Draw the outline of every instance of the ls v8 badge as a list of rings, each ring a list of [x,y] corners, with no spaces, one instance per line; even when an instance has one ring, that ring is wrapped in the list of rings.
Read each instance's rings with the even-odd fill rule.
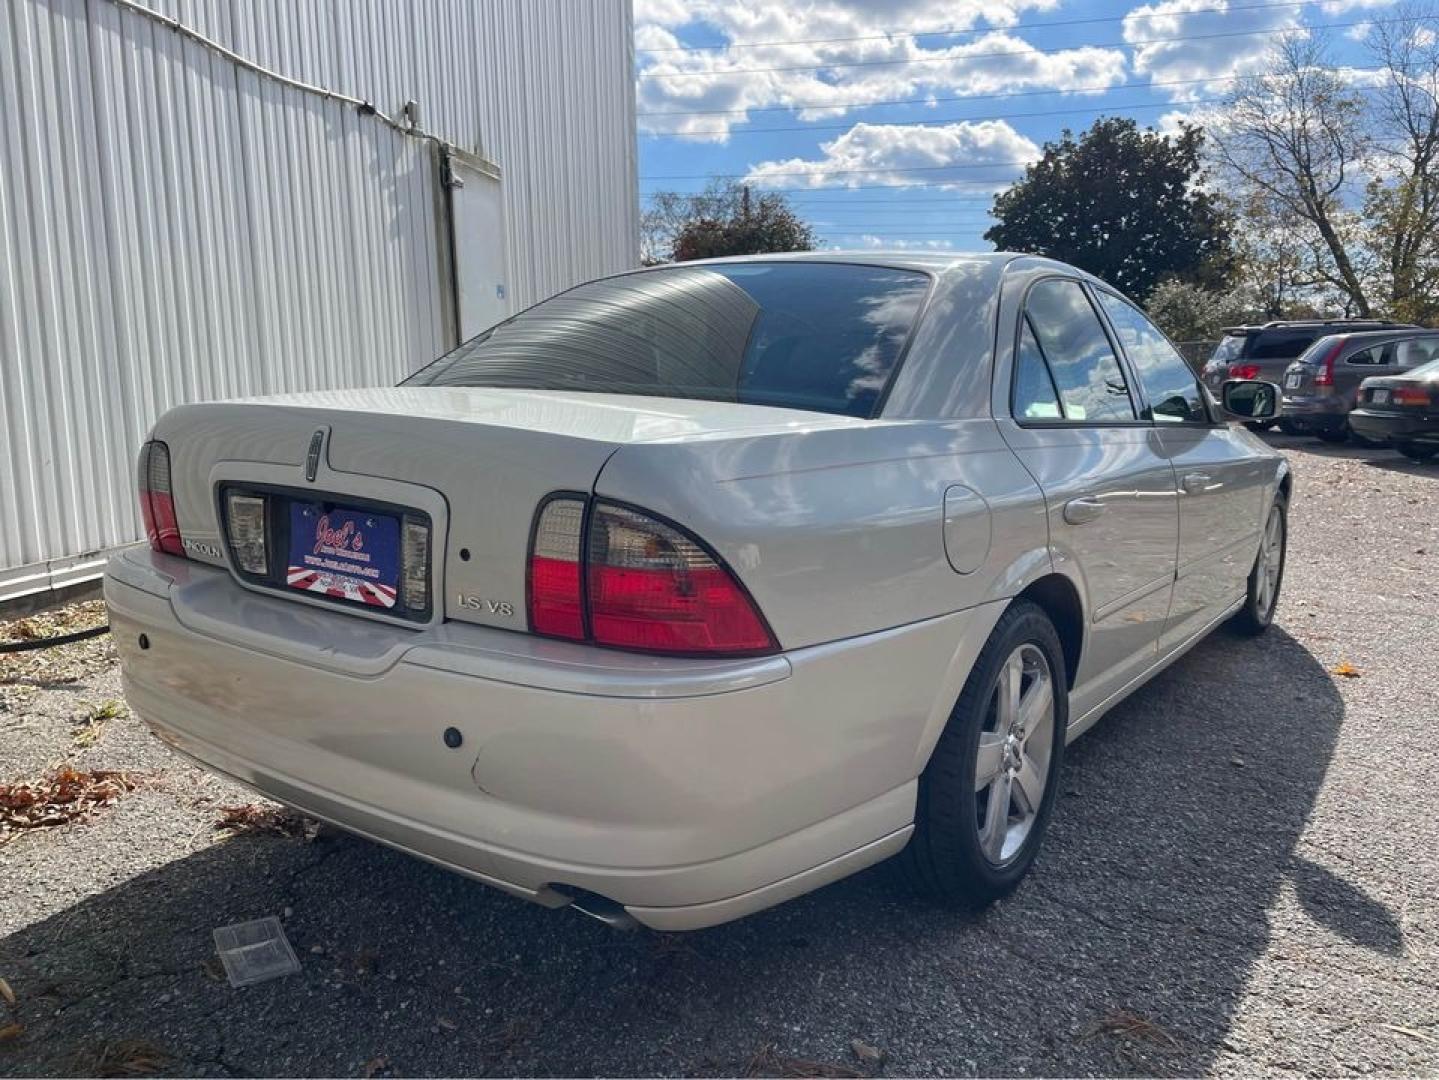
[[[513,605],[509,602],[496,600],[460,593],[457,597],[457,604],[460,608],[505,617],[512,617],[514,613]]]

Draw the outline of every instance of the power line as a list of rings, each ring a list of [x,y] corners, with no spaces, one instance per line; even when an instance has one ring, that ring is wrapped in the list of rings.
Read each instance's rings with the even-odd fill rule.
[[[864,168],[779,170],[767,171],[766,176],[818,176],[920,172],[930,172],[961,169],[993,169],[1026,166],[1039,159],[1027,160],[1001,161],[903,167],[882,167]],[[727,179],[739,179],[751,175],[752,171],[741,173],[678,174],[638,177],[642,181],[657,181]]]
[[[1093,113],[1121,113],[1139,110],[1186,108],[1196,105],[1218,103],[1226,100],[1225,96],[1211,96],[1181,102],[1160,102],[1111,106],[1101,106],[976,116],[955,117],[917,121],[887,121],[881,126],[922,128],[939,127],[954,123],[1019,119]],[[664,132],[643,132],[644,137],[657,138],[690,138],[702,135],[755,135],[767,133],[838,131],[849,131],[856,125],[853,121],[849,123],[825,125],[818,124],[777,127],[730,129],[710,129]]]
[[[819,188],[814,186],[798,187],[775,186],[752,184],[753,192],[758,195],[771,193],[784,194],[839,190],[846,191],[877,191],[900,192],[927,188],[944,189],[945,185],[953,185],[964,181],[958,179],[939,179],[930,181],[920,180],[906,181],[894,184],[852,185],[840,188]],[[674,192],[665,191],[664,194],[699,195],[704,192],[700,191]],[[651,197],[662,192],[640,192],[641,197]],[[708,174],[702,177],[693,177],[692,179],[712,179],[717,177]],[[973,196],[989,198],[992,193],[983,193]],[[962,192],[955,192],[953,197],[966,197]]]
[[[709,45],[678,46],[634,50],[638,55],[655,55],[682,52],[696,52],[812,44],[824,44],[893,39],[897,37],[951,36],[955,35],[1061,27],[1123,21],[1131,17],[1139,19],[1164,16],[1170,14],[1232,13],[1306,7],[1332,0],[1284,0],[1284,2],[1232,7],[1191,8],[1180,12],[1133,16],[1129,12],[1124,15],[1016,23],[1010,26],[972,27],[953,27],[919,30],[893,28],[872,35],[759,42],[743,42]]]
[[[926,105],[964,101],[993,100],[1061,94],[1105,93],[1116,90],[1161,88],[1208,83],[1228,83],[1247,77],[1242,75],[1141,82],[1116,83],[1100,85],[936,97],[932,96],[837,103],[833,102],[792,103],[772,106],[757,106],[728,109],[657,111],[636,113],[637,117],[721,115],[832,109],[858,109],[904,105]],[[1381,70],[1381,65],[1344,68],[1354,73],[1366,73]]]
[[[666,80],[725,77],[742,74],[758,74],[829,70],[886,66],[911,66],[919,64],[965,62],[973,60],[1006,57],[1058,54],[1080,49],[1131,48],[1160,44],[1188,43],[1192,41],[1264,36],[1292,32],[1297,29],[1312,30],[1342,29],[1362,25],[1378,25],[1402,21],[1398,19],[1378,20],[1366,19],[1341,23],[1318,24],[1305,27],[1284,27],[1264,30],[1232,31],[1207,34],[1193,34],[1176,37],[1049,47],[892,60],[851,61],[789,66],[678,72],[667,74],[640,73],[641,77],[656,80]],[[1435,16],[1423,16],[1419,18],[1430,19]]]

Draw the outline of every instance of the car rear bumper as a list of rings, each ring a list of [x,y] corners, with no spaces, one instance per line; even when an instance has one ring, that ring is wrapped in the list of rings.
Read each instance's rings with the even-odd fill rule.
[[[1361,435],[1372,440],[1397,439],[1428,443],[1439,443],[1439,415],[1431,413],[1420,413],[1416,415],[1374,411],[1358,407],[1349,414],[1350,426]]]
[[[1286,395],[1282,398],[1280,420],[1288,428],[1301,431],[1334,429],[1343,426],[1350,407],[1346,399],[1334,396],[1317,396],[1307,397]]]
[[[207,766],[301,810],[543,904],[562,907],[575,889],[601,894],[652,928],[687,929],[723,922],[825,884],[899,851],[911,832],[917,774],[945,716],[954,671],[967,670],[1003,604],[777,656],[737,661],[702,661],[634,656],[452,622],[418,632],[254,594],[237,586],[226,572],[134,548],[112,559],[105,587],[129,704],[163,740]],[[455,749],[442,738],[448,727],[462,736]]]

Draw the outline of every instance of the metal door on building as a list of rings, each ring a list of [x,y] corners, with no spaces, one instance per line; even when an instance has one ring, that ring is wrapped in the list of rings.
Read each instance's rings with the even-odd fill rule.
[[[505,227],[499,167],[480,158],[450,150],[447,155],[449,196],[457,323],[460,341],[468,340],[511,314],[507,273]]]

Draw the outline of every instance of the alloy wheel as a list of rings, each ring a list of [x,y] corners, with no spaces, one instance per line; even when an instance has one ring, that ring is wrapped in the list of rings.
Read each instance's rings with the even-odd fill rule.
[[[977,748],[974,786],[979,845],[986,860],[997,866],[1009,862],[1021,851],[1037,819],[1048,783],[1054,742],[1055,713],[1053,675],[1044,651],[1028,641],[1014,649],[1003,665],[989,701]]]
[[[1277,505],[1271,508],[1265,529],[1259,559],[1255,601],[1256,612],[1263,621],[1269,618],[1277,595],[1284,554],[1284,530],[1283,513]]]

